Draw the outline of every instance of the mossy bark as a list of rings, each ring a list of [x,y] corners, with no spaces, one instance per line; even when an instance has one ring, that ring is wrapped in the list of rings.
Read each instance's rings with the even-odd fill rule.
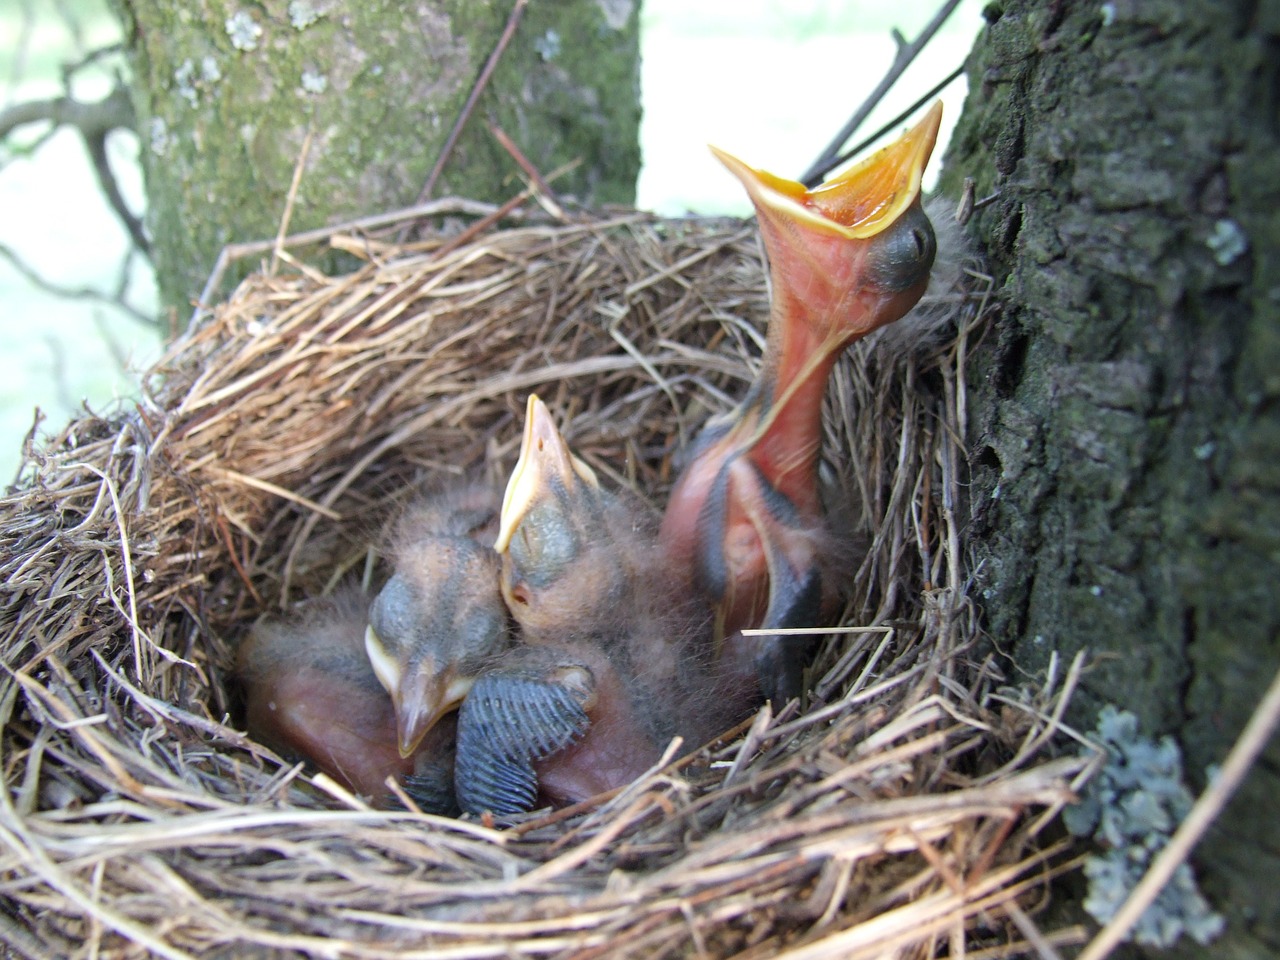
[[[970,100],[948,158],[948,177],[974,176],[980,197],[998,190],[998,199],[974,218],[1007,306],[972,367],[972,533],[981,561],[979,589],[992,638],[1020,673],[1041,674],[1051,651],[1093,655],[1074,718],[1088,730],[1104,701],[1137,712],[1147,735],[1172,734],[1182,746],[1192,790],[1204,788],[1206,766],[1220,762],[1280,664],[1280,41],[1280,5],[1249,0],[1156,0],[1079,4],[1052,0],[994,2],[972,62]],[[1228,933],[1210,948],[1215,957],[1280,957],[1280,745],[1274,737],[1267,754],[1195,856],[1203,891],[1229,922]],[[1203,955],[1203,949],[1185,942],[1172,955]]]
[[[203,286],[218,252],[227,243],[274,237],[305,138],[312,139],[289,228],[294,232],[413,204],[480,70],[497,42],[513,4],[488,0],[334,3],[319,0],[209,0],[176,4],[150,0],[115,0],[131,50],[159,288],[163,304],[184,311]],[[639,165],[639,89],[638,3],[633,0],[565,0],[552,4],[530,3],[434,194],[503,201],[521,188],[516,166],[488,131],[486,121],[496,121],[544,174],[575,158],[583,164],[554,187],[589,204],[632,202]]]

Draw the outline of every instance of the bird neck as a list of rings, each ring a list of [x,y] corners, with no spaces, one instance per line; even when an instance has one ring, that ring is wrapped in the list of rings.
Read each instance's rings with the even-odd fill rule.
[[[745,403],[757,405],[757,436],[748,455],[801,512],[812,514],[818,511],[816,473],[821,444],[822,422],[821,409],[828,380],[841,351],[861,334],[861,324],[849,324],[827,310],[811,307],[812,295],[798,296],[793,285],[775,279],[773,309],[758,387]],[[828,304],[839,296],[815,298]]]

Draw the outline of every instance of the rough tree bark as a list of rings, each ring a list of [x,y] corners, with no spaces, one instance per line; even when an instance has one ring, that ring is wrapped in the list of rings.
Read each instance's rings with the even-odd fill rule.
[[[1182,747],[1193,790],[1203,789],[1206,765],[1220,762],[1280,664],[1280,141],[1280,5],[1263,0],[1125,0],[1084,4],[1047,0],[998,0],[985,11],[990,25],[974,54],[969,104],[948,158],[949,176],[974,175],[979,197],[996,190],[1000,196],[975,219],[1008,308],[985,345],[972,376],[973,533],[982,562],[979,588],[992,638],[1020,672],[1043,671],[1049,652],[1089,649],[1095,658],[1074,714],[1086,730],[1105,701],[1137,712],[1147,733],[1173,735]],[[1196,855],[1201,887],[1230,925],[1210,951],[1216,957],[1280,957],[1280,745],[1274,737],[1263,759]],[[1186,942],[1171,955],[1205,955]]]
[[[413,204],[512,8],[512,2],[465,0],[330,2],[326,0],[209,0],[177,4],[152,0],[113,0],[123,20],[132,60],[158,280],[162,302],[183,312],[201,289],[223,244],[273,237],[281,220],[292,175],[308,131],[313,137],[289,228],[298,231]],[[639,165],[639,90],[638,4],[632,0],[567,0],[529,5],[434,194],[455,194],[478,200],[504,200],[519,189],[515,166],[485,126],[495,121],[543,173],[579,157],[583,164],[554,187],[589,203],[632,202]]]

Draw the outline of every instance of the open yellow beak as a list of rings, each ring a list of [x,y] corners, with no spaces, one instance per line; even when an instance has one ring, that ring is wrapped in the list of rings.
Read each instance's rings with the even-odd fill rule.
[[[919,196],[922,175],[936,142],[942,114],[941,100],[932,105],[924,118],[893,142],[855,165],[837,177],[809,191],[801,184],[749,166],[731,155],[713,146],[711,150],[743,183],[757,208],[763,214],[775,213],[792,222],[807,226],[820,233],[850,239],[865,239],[879,234],[897,219]]]
[[[507,550],[516,529],[531,507],[547,494],[548,482],[557,477],[566,490],[570,490],[580,481],[598,489],[599,483],[592,469],[573,454],[558,430],[546,405],[534,394],[528,397],[526,421],[520,453],[505,491],[500,516],[500,527],[494,549],[501,554]]]

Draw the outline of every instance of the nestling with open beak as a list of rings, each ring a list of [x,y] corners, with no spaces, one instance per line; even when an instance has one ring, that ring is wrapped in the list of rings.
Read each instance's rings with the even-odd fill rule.
[[[766,345],[759,373],[741,404],[727,416],[709,423],[696,442],[689,462],[677,480],[661,523],[661,541],[672,564],[690,574],[712,602],[717,639],[726,671],[758,683],[762,693],[780,703],[800,694],[805,652],[780,636],[742,637],[736,630],[817,626],[833,614],[838,594],[823,560],[841,553],[827,525],[817,485],[822,403],[828,379],[841,352],[852,342],[905,315],[927,287],[936,247],[933,228],[920,203],[920,180],[936,139],[941,116],[941,102],[899,139],[836,178],[812,190],[748,166],[723,151],[712,150],[744,184],[754,204],[769,261],[772,301]]]
[[[250,735],[281,753],[308,759],[343,785],[384,805],[392,800],[385,782],[388,776],[399,779],[409,794],[428,812],[447,814],[457,811],[453,795],[454,728],[452,722],[440,724],[422,740],[413,756],[402,757],[396,745],[396,721],[392,702],[372,672],[363,648],[368,600],[364,594],[350,588],[327,598],[309,601],[297,617],[288,621],[262,621],[242,641],[237,654],[237,672],[246,693],[246,721]]]
[[[394,572],[370,605],[365,649],[374,672],[392,698],[396,720],[396,741],[401,756],[413,754],[423,736],[462,701],[485,662],[509,644],[508,617],[499,589],[499,555],[490,547],[497,528],[499,500],[496,491],[478,484],[433,495],[409,509],[399,523],[389,552]]]
[[[521,631],[520,639],[474,685],[459,711],[456,790],[463,811],[505,814],[530,809],[538,800],[562,806],[624,785],[655,764],[673,736],[680,733],[688,747],[698,746],[725,727],[735,707],[720,697],[706,659],[708,618],[701,606],[670,574],[656,543],[657,515],[628,492],[603,490],[592,470],[569,450],[543,402],[531,396],[520,456],[505,493],[496,548],[502,558],[501,591]]]

